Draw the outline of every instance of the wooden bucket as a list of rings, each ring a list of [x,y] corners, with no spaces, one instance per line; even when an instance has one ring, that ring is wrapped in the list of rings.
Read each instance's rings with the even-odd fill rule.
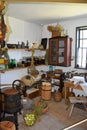
[[[42,85],[42,89],[41,94],[42,99],[46,100],[50,100],[51,98],[51,85]]]

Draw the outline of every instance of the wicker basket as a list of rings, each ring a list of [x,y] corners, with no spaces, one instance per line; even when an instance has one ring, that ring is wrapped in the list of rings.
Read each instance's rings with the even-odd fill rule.
[[[35,82],[33,77],[28,75],[26,75],[22,77],[21,80],[22,81],[23,81],[26,86],[33,86],[31,85]]]
[[[60,102],[62,99],[62,93],[60,92],[56,92],[54,95],[54,99],[56,102]]]
[[[51,98],[51,85],[47,86],[48,85],[42,85],[42,89],[41,94],[42,99],[46,100],[50,100]]]
[[[52,33],[52,37],[61,36],[61,32],[57,31],[53,31]]]

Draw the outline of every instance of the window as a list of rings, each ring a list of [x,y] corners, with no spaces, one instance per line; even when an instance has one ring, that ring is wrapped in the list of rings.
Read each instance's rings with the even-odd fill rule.
[[[77,27],[76,30],[76,41],[75,54],[75,67],[78,68],[87,69],[87,26],[83,26],[81,27]]]

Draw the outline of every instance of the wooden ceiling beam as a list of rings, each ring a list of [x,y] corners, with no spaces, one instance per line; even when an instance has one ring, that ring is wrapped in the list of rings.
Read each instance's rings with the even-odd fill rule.
[[[60,2],[73,3],[87,3],[87,0],[6,0],[11,3],[16,3],[14,2],[18,3],[25,2],[23,3],[28,2]]]

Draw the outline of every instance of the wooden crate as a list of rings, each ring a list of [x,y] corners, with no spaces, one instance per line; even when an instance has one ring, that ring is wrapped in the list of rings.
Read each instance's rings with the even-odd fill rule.
[[[25,97],[27,97],[31,99],[32,99],[41,95],[40,92],[39,88],[38,90],[37,88],[36,90],[30,93],[31,94],[26,94]]]

